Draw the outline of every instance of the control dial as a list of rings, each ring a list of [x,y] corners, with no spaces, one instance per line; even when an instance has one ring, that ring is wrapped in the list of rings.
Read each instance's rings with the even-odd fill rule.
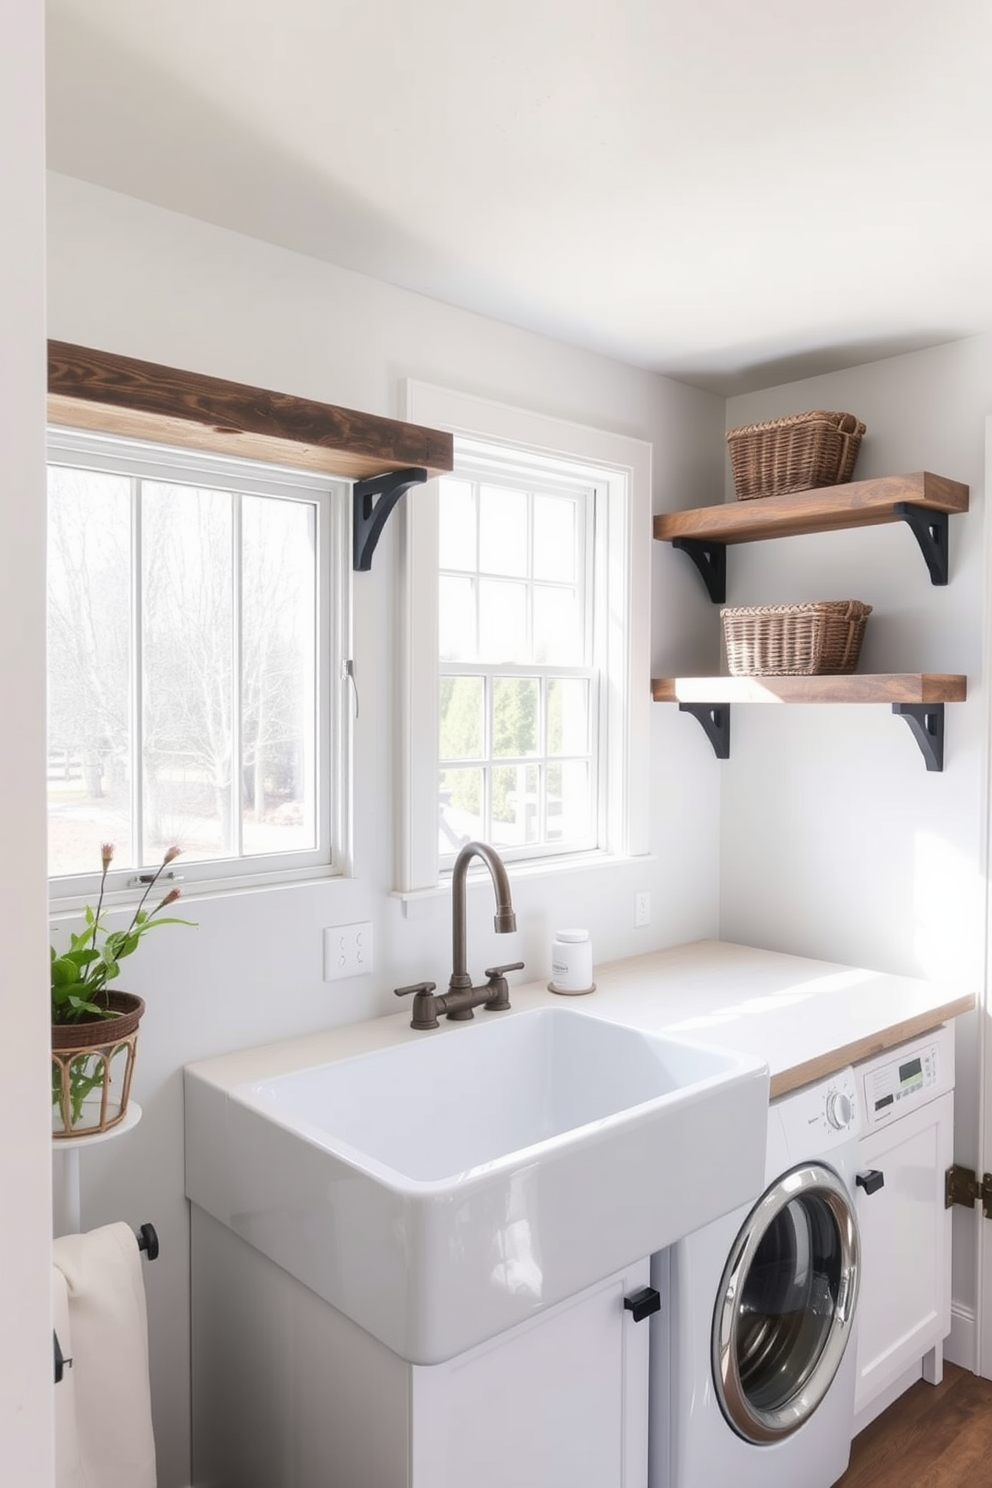
[[[854,1115],[853,1104],[850,1096],[840,1090],[832,1090],[827,1093],[825,1104],[825,1112],[828,1123],[834,1130],[843,1131],[851,1125]]]

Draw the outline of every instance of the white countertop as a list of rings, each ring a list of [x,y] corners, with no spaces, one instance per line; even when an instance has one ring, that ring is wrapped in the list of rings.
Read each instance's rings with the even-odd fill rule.
[[[544,1005],[569,1005],[600,1017],[757,1056],[769,1065],[772,1098],[917,1035],[975,1007],[974,989],[824,962],[708,939],[595,967],[596,990],[587,996],[565,997],[549,992],[545,980],[510,984],[511,1008],[518,1010]],[[427,1033],[410,1029],[410,1001],[396,1013],[206,1060],[191,1066],[202,1079],[225,1088],[411,1040],[457,1034],[459,1025],[442,1019],[440,1029]]]

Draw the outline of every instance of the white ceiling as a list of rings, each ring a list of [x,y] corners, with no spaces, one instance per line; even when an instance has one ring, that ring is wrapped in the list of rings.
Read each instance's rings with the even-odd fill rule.
[[[52,168],[727,395],[992,329],[992,107],[992,4],[984,0],[595,0],[49,0],[49,163]]]

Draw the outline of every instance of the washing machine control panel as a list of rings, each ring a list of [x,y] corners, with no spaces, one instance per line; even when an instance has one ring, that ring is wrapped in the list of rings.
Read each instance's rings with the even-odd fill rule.
[[[947,1030],[941,1029],[937,1034],[915,1041],[874,1060],[860,1071],[863,1082],[866,1126],[870,1129],[887,1124],[917,1106],[925,1104],[953,1085],[953,1056],[948,1047]]]
[[[860,1117],[857,1084],[853,1069],[847,1066],[826,1079],[810,1085],[782,1098],[775,1105],[791,1148],[802,1157],[808,1157],[810,1152],[826,1153],[860,1135]]]

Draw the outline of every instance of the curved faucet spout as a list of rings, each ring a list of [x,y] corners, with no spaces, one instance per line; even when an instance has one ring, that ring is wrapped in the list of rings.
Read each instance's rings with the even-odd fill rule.
[[[510,885],[505,867],[495,850],[486,843],[471,841],[461,849],[455,862],[452,878],[453,948],[453,968],[449,986],[451,990],[471,988],[472,982],[467,970],[465,889],[468,866],[472,858],[478,856],[486,865],[492,879],[496,900],[494,927],[497,933],[509,933],[516,930],[516,920],[512,905]]]

